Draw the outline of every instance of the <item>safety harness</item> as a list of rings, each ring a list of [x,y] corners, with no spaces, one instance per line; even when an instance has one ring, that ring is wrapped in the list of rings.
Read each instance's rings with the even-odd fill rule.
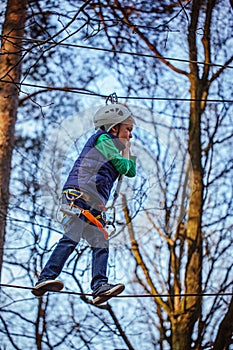
[[[94,216],[91,212],[91,210],[81,208],[74,202],[79,198],[80,198],[85,201],[86,201],[86,197],[83,192],[79,191],[75,189],[68,189],[63,191],[63,195],[64,193],[69,203],[67,204],[61,204],[60,210],[64,213],[63,214],[62,222],[64,226],[68,221],[70,216],[74,216],[75,215],[79,217],[82,215],[91,223],[97,227],[104,234],[104,238],[108,241],[108,233],[101,222],[97,219],[103,218],[103,217],[100,213],[96,216]],[[104,212],[107,208],[101,207]]]

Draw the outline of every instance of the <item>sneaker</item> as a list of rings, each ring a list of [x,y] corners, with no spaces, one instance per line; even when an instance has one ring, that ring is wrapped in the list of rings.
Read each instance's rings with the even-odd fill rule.
[[[62,290],[64,286],[63,282],[59,281],[60,280],[44,279],[46,280],[38,281],[35,286],[32,290],[31,293],[38,297],[42,296],[48,291],[58,292],[58,291]]]
[[[104,284],[97,288],[93,293],[93,304],[95,305],[99,305],[105,302],[114,296],[115,296],[121,293],[125,288],[126,287],[122,284],[116,284],[116,285],[106,283],[108,284]]]

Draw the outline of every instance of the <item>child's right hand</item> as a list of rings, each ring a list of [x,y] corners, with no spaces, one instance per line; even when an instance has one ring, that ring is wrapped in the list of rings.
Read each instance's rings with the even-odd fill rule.
[[[130,141],[129,141],[125,139],[124,139],[124,143],[123,141],[122,139],[122,141],[124,144],[125,145],[125,149],[123,151],[122,155],[124,158],[128,158],[129,160],[130,154],[130,149],[131,145]]]

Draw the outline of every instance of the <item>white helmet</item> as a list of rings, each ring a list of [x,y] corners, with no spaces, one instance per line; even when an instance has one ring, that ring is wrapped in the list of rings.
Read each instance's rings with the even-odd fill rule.
[[[107,105],[99,109],[95,114],[93,120],[95,128],[96,129],[102,127],[103,125],[106,131],[110,131],[112,127],[113,127],[118,124],[121,123],[130,117],[131,121],[134,123],[133,119],[132,114],[127,107],[123,106],[122,104],[114,103],[115,104]]]

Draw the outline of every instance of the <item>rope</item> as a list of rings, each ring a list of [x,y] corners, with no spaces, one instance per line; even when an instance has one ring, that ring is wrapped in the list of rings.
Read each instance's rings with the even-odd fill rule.
[[[145,298],[150,297],[154,298],[163,297],[181,297],[202,296],[212,297],[216,296],[218,297],[221,296],[232,296],[233,292],[223,292],[221,293],[191,293],[171,294],[126,294],[114,296],[112,297],[123,298]],[[93,294],[91,293],[76,292],[72,291],[68,291],[64,290],[66,291],[51,292],[54,293],[67,294],[71,295],[88,296],[93,296]],[[4,287],[20,289],[31,290],[34,288],[30,287],[18,285],[4,284],[0,284],[0,287]]]

